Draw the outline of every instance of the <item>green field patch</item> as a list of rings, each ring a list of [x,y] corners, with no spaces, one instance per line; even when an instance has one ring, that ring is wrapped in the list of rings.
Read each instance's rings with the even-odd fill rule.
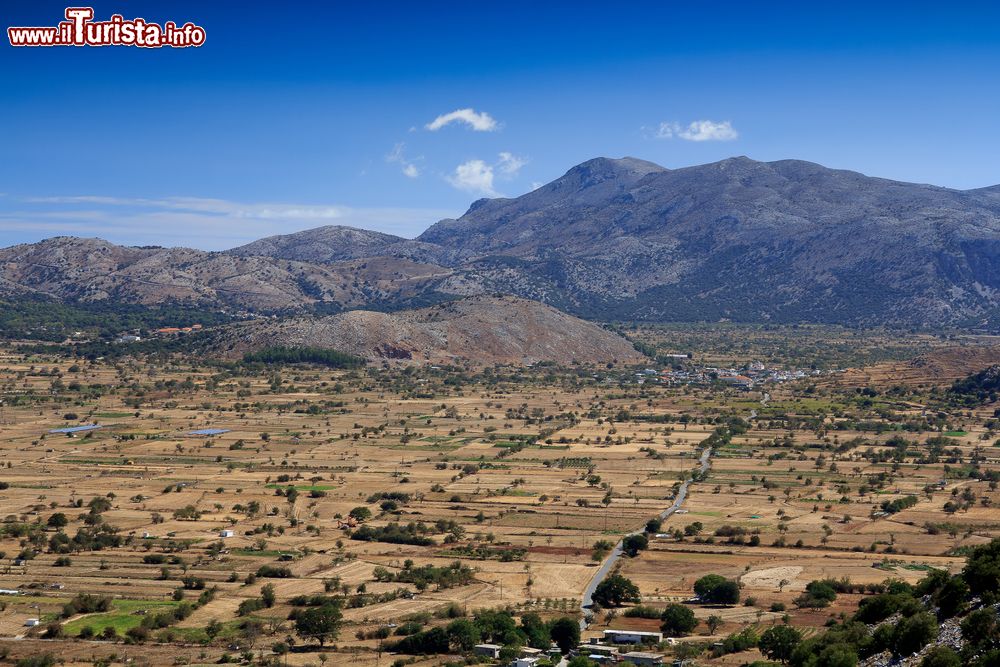
[[[906,570],[922,572],[931,572],[940,569],[924,563],[905,563],[895,560],[884,560],[873,565],[874,568],[890,572],[897,570]]]
[[[120,418],[133,417],[135,413],[129,412],[103,412],[99,413],[96,413],[92,416],[99,418]]]
[[[490,443],[492,447],[506,448],[526,446],[523,441],[515,440],[498,440]]]
[[[291,487],[300,492],[323,491],[328,491],[338,488],[334,485],[313,484],[311,485],[297,485],[277,483],[271,483],[266,485],[266,488],[273,489],[286,489]]]
[[[178,602],[153,600],[112,600],[113,611],[87,615],[64,624],[63,629],[69,635],[73,636],[78,635],[83,628],[89,627],[97,634],[102,633],[106,628],[111,627],[120,635],[124,635],[127,631],[140,625],[144,616],[149,612],[172,608],[177,606]]]
[[[177,627],[173,626],[159,631],[158,635],[169,635],[180,641],[190,643],[207,643],[209,639],[203,628],[195,627]],[[228,621],[223,621],[221,630],[215,638],[221,642],[241,638],[241,626],[246,619],[266,621],[263,617],[251,615],[244,618]]]
[[[156,636],[173,637],[175,641],[179,641],[187,643],[206,643],[211,640],[203,628],[191,627],[168,627],[158,632]],[[224,628],[216,637],[220,639],[228,639],[236,636],[236,626],[227,633]]]
[[[968,432],[963,430],[958,430],[954,431],[949,431],[942,433],[946,437],[963,437],[968,435]]]

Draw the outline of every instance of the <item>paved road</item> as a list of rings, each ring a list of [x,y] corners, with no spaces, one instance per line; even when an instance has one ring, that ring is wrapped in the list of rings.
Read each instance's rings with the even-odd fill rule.
[[[597,587],[611,572],[623,553],[623,541],[627,534],[615,546],[610,555],[600,567],[594,575],[584,592],[581,607],[583,615],[580,621],[581,630],[586,629],[587,625],[586,617],[593,603],[593,594]],[[659,516],[662,521],[680,509],[686,498],[691,480],[685,480],[680,487],[672,505],[662,512]],[[700,470],[703,475],[710,467],[711,448],[706,448],[702,453],[700,459]],[[638,530],[628,535],[640,534],[643,530]]]

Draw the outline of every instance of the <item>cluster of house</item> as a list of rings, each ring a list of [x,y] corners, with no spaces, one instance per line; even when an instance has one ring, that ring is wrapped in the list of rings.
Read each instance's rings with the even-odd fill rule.
[[[695,384],[707,385],[715,381],[738,389],[749,390],[767,383],[777,383],[804,378],[813,375],[819,375],[821,371],[796,369],[790,370],[770,369],[760,362],[753,362],[744,368],[690,367],[657,371],[653,369],[646,369],[636,374],[640,383],[650,381],[672,385]]]
[[[657,632],[622,630],[604,630],[603,637],[589,640],[572,651],[572,655],[580,655],[600,664],[615,664],[627,662],[638,667],[658,667],[665,664],[663,654],[645,650],[628,650],[632,647],[659,645],[664,641],[663,633]],[[559,660],[560,654],[559,648],[554,645],[547,651],[531,648],[521,648],[519,656],[509,663],[509,667],[535,667],[545,659]],[[495,644],[479,644],[473,649],[476,655],[498,660],[503,647]],[[673,661],[672,665],[679,665],[679,661]]]
[[[549,651],[528,647],[522,647],[519,651],[520,655],[513,660],[510,664],[511,667],[534,667],[544,659],[554,658],[558,660],[560,653],[557,647],[552,646]],[[473,650],[474,655],[489,658],[495,660],[500,658],[503,647],[495,644],[484,643],[476,645]]]
[[[202,330],[204,325],[198,324],[184,327],[165,327],[157,329],[153,332],[154,335],[162,337],[167,336],[175,336],[182,335]],[[115,338],[115,342],[119,344],[127,344],[140,342],[143,338],[137,333],[123,333]]]
[[[592,640],[577,647],[576,654],[585,656],[599,664],[612,664],[627,662],[639,667],[663,666],[665,658],[663,654],[646,650],[628,650],[632,647],[647,645],[659,645],[665,640],[661,632],[627,630],[604,630],[602,638]]]

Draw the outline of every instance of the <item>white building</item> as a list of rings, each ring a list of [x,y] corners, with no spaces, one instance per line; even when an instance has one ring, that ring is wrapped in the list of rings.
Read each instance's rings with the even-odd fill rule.
[[[512,662],[510,667],[535,667],[540,663],[542,659],[537,657],[522,657],[516,659]]]
[[[663,655],[649,652],[630,652],[623,654],[622,658],[626,661],[630,662],[638,667],[656,667],[663,664]]]
[[[473,653],[476,655],[495,659],[499,658],[500,652],[502,648],[500,645],[490,644],[479,644],[474,646]]]
[[[663,642],[663,634],[659,632],[636,631],[626,630],[604,630],[604,641],[608,643],[621,644],[658,643]]]
[[[611,658],[617,658],[619,651],[618,647],[601,644],[584,644],[577,647],[577,652],[581,655],[585,655],[593,659],[593,656],[599,656]]]

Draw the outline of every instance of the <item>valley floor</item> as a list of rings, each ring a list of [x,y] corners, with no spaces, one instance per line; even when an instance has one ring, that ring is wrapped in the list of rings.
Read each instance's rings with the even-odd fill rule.
[[[694,581],[711,572],[739,581],[741,604],[729,607],[689,604],[701,624],[679,643],[693,646],[705,664],[733,664],[733,656],[712,658],[705,647],[745,627],[766,628],[784,620],[813,634],[839,613],[853,613],[863,593],[841,594],[829,608],[796,605],[808,582],[828,578],[875,585],[892,578],[914,583],[932,569],[958,570],[966,549],[1000,535],[995,485],[969,471],[993,471],[1000,460],[992,406],[959,407],[931,387],[864,392],[807,378],[747,392],[721,386],[639,384],[633,370],[558,366],[477,368],[384,366],[351,370],[210,363],[190,358],[91,360],[27,354],[10,345],[0,351],[0,461],[0,551],[0,643],[11,659],[50,651],[72,664],[127,654],[149,664],[201,664],[244,653],[274,655],[275,646],[288,646],[287,664],[389,664],[406,656],[378,654],[411,630],[432,628],[488,609],[578,619],[581,596],[612,545],[670,507],[683,480],[693,480],[683,506],[648,534],[648,548],[621,560],[617,571],[638,585],[642,605],[658,608],[692,599]],[[339,636],[320,646],[288,619],[306,608],[303,596],[335,596],[343,609]],[[606,629],[658,630],[661,622],[596,608],[584,638],[601,636]],[[52,429],[95,423],[102,428],[66,435]],[[713,445],[711,467],[699,474],[699,454]],[[108,598],[99,609],[87,610],[80,597]],[[447,570],[456,561],[468,569],[448,580]],[[441,664],[439,655],[406,664]]]

